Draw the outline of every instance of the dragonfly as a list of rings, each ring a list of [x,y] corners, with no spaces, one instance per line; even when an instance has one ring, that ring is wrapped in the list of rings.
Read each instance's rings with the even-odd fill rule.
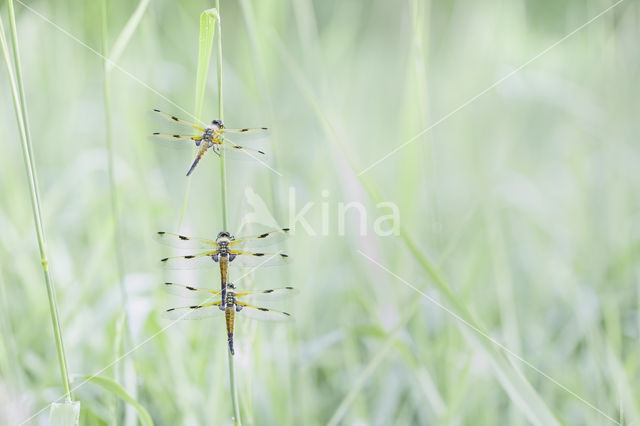
[[[237,145],[229,140],[226,136],[229,134],[259,134],[267,131],[267,127],[253,128],[229,129],[224,127],[222,120],[214,119],[209,125],[203,126],[184,120],[173,115],[161,111],[157,109],[153,109],[154,114],[162,118],[195,130],[199,133],[195,135],[169,134],[154,132],[151,136],[156,139],[167,140],[180,144],[187,145],[192,143],[199,149],[194,160],[186,175],[190,176],[193,171],[207,151],[211,148],[218,156],[223,148],[227,157],[241,159],[253,158],[260,159],[267,157],[263,151]]]
[[[157,232],[156,239],[161,243],[179,248],[192,249],[200,249],[199,253],[164,258],[160,261],[167,269],[190,269],[211,266],[219,263],[221,278],[221,289],[224,289],[227,281],[229,263],[232,262],[237,265],[250,267],[286,265],[290,257],[286,254],[279,252],[269,253],[255,250],[277,244],[282,241],[289,235],[290,228],[284,228],[256,235],[236,238],[227,231],[223,231],[218,234],[215,240],[191,237],[183,235],[161,231]]]
[[[165,317],[176,320],[187,319],[199,319],[217,315],[222,311],[224,312],[229,350],[234,355],[233,337],[234,333],[234,324],[236,315],[262,321],[291,321],[291,314],[247,303],[243,300],[263,300],[267,301],[290,296],[296,293],[295,289],[289,286],[273,289],[235,292],[235,284],[229,283],[220,291],[200,288],[166,281],[165,285],[169,291],[177,290],[181,296],[190,292],[209,297],[201,304],[166,309]]]

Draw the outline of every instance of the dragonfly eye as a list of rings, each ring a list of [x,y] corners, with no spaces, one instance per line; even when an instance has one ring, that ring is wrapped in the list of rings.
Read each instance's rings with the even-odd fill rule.
[[[212,125],[216,126],[220,129],[223,129],[224,127],[223,122],[220,120],[217,119],[212,121]]]
[[[229,232],[223,231],[218,234],[217,238],[221,238],[225,237],[226,238],[230,238],[230,236]]]

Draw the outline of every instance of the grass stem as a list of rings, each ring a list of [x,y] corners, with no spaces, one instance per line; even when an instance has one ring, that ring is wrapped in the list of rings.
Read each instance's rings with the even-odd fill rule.
[[[222,39],[220,9],[220,1],[216,0],[216,5],[217,17],[216,21],[217,29],[217,72],[218,94],[218,116],[220,120],[224,122],[223,111],[223,89],[222,66]],[[237,388],[235,380],[234,358],[230,351],[231,350],[227,350],[230,390],[234,420],[234,425],[241,425]],[[224,150],[220,150],[220,177],[221,199],[221,213],[223,229],[228,231],[227,210],[226,173],[225,155]]]
[[[218,93],[218,115],[220,120],[224,123],[223,112],[223,97],[222,60],[222,49],[221,28],[220,9],[219,0],[216,0],[217,20],[216,18],[217,28],[217,71]],[[223,228],[224,230],[228,231],[227,212],[226,174],[226,167],[224,150],[220,150],[220,174],[221,196],[221,212]]]
[[[116,356],[128,351],[133,345],[133,338],[127,309],[129,305],[127,292],[124,284],[125,266],[122,240],[120,232],[120,227],[117,188],[115,174],[115,159],[112,132],[111,101],[111,77],[112,63],[122,52],[140,20],[148,1],[142,0],[131,18],[118,38],[114,47],[114,53],[110,54],[108,48],[108,32],[107,1],[103,0],[101,4],[102,8],[102,44],[104,75],[103,84],[103,92],[105,119],[105,137],[108,160],[108,172],[111,214],[114,236],[113,242],[115,250],[117,280],[123,307],[123,313],[124,329],[122,346],[116,345],[118,349]],[[115,378],[118,383],[123,383],[125,389],[133,398],[137,398],[137,392],[135,376],[135,362],[127,356],[122,366],[116,366]],[[126,405],[124,425],[131,425],[135,423],[135,411],[132,406]]]
[[[8,0],[8,9],[15,70],[15,76],[12,68],[7,43],[4,32],[4,26],[0,18],[0,42],[5,59],[16,117],[20,135],[24,161],[28,177],[32,208],[44,278],[48,297],[49,307],[58,356],[59,366],[65,392],[65,399],[71,402],[72,396],[67,363],[63,342],[55,291],[50,274],[42,219],[40,199],[35,166],[33,160],[30,133],[28,129],[27,116],[18,44],[13,1]]]

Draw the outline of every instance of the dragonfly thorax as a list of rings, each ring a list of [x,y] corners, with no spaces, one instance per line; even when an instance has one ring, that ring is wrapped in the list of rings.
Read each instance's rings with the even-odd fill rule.
[[[222,295],[223,301],[223,305],[227,308],[232,308],[236,306],[236,295],[234,290],[235,288],[234,284],[228,283],[225,288]]]
[[[214,139],[215,135],[215,131],[217,130],[213,125],[209,125],[205,127],[205,130],[202,136],[202,140],[205,141],[210,142]]]
[[[216,243],[218,244],[218,250],[219,254],[223,255],[227,255],[229,252],[229,245],[234,239],[234,237],[230,235],[230,233],[229,233],[225,231],[219,233],[216,239]]]

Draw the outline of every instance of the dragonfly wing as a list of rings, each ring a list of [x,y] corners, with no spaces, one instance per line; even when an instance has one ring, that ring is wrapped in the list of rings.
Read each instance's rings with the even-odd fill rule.
[[[267,158],[266,153],[263,151],[238,145],[228,141],[222,140],[221,146],[224,151],[225,158],[236,161],[249,161],[254,160],[265,161]]]
[[[217,263],[213,260],[212,256],[218,253],[216,251],[210,251],[212,252],[198,253],[200,254],[169,257],[164,258],[160,261],[166,269],[192,269],[217,266]]]
[[[222,302],[223,301],[219,301],[200,304],[196,305],[171,308],[166,310],[163,316],[168,319],[177,320],[186,320],[199,319],[218,315],[223,312],[219,308]]]
[[[153,109],[154,116],[160,117],[171,122],[194,128],[195,129],[204,132],[204,127],[200,126],[196,124],[179,118],[171,114],[166,113],[161,111],[157,109]]]
[[[254,253],[235,250],[230,250],[231,254],[237,255],[231,263],[232,264],[238,266],[252,267],[271,266],[277,266],[287,264],[289,259],[289,256],[283,253]]]
[[[255,248],[260,248],[272,246],[283,242],[289,235],[290,228],[283,228],[275,231],[268,232],[258,235],[246,237],[241,237],[230,242],[229,246],[233,249],[252,250]]]
[[[237,305],[242,307],[242,309],[236,313],[237,315],[261,321],[289,321],[292,319],[289,313],[251,305],[247,304],[243,302],[236,301]]]
[[[249,128],[235,129],[231,129],[225,128],[219,131],[219,132],[223,133],[238,134],[250,134],[255,133],[264,135],[268,132],[268,128],[264,127],[260,127],[258,128]]]
[[[222,292],[216,290],[208,289],[197,288],[192,286],[169,282],[165,282],[165,288],[169,293],[174,294],[181,297],[188,297],[195,294],[202,295],[200,296],[207,295],[211,296],[214,295],[218,295]]]
[[[151,136],[152,139],[165,140],[179,142],[184,142],[191,143],[196,142],[202,140],[202,136],[190,135],[186,135],[174,134],[154,132]]]
[[[273,300],[277,300],[290,297],[298,293],[298,290],[292,287],[288,286],[287,287],[272,289],[253,291],[237,292],[236,296],[245,300],[250,300],[254,301],[261,300],[268,301]]]
[[[155,234],[155,239],[162,244],[178,248],[195,249],[217,249],[218,245],[215,240],[191,237],[179,234],[161,231],[160,231]]]
[[[186,147],[194,147],[201,140],[201,136],[194,136],[175,134],[169,134],[153,132],[154,133],[147,138],[155,145],[163,148],[178,149],[182,149]]]

